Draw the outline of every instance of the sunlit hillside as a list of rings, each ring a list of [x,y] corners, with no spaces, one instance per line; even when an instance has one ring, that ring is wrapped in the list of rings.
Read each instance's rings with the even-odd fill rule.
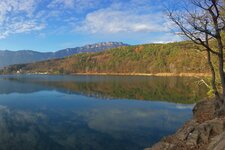
[[[61,59],[57,59],[28,64],[13,65],[2,70],[2,73],[38,73],[61,74],[86,73],[208,73],[209,69],[207,65],[206,54],[207,53],[197,50],[196,46],[188,42],[176,42],[178,43],[160,44],[150,44],[134,46],[121,47],[102,52],[96,53],[87,53],[75,55]]]

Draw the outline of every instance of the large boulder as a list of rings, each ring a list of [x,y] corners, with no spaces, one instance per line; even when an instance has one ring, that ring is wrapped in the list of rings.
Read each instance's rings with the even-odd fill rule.
[[[175,133],[175,134],[162,139],[160,142],[154,145],[150,148],[145,150],[201,150],[225,150],[225,117],[223,116],[219,116],[218,109],[221,113],[220,109],[222,108],[218,101],[208,100],[206,101],[202,101],[196,104],[196,105],[193,110],[193,119],[184,124],[184,126]]]
[[[204,122],[208,120],[211,120],[215,118],[218,110],[220,106],[219,102],[218,102],[214,100],[204,100],[199,102],[198,102],[193,109],[193,119],[194,119],[198,122],[200,122],[198,123]]]
[[[212,139],[207,149],[210,150],[225,150],[225,132],[223,132],[223,133],[217,136],[216,136],[213,138]]]

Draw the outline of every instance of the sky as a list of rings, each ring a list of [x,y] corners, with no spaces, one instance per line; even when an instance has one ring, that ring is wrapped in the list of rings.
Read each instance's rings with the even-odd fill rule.
[[[122,42],[133,45],[148,43],[165,43],[169,42],[180,41],[180,37],[171,32],[171,24],[166,17],[164,10],[164,4],[169,2],[169,0],[0,0],[0,49],[3,50],[33,50],[46,52],[47,51],[55,51],[65,48],[69,48],[101,42],[113,41]]]

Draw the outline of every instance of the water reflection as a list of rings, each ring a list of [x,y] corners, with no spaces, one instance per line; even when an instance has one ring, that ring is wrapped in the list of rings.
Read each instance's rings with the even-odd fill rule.
[[[16,92],[19,93],[28,93],[35,92],[43,90],[55,90],[60,92],[81,94],[105,99],[114,98],[136,99],[143,100],[149,100],[166,101],[180,103],[193,103],[202,98],[206,96],[207,89],[203,86],[199,87],[197,83],[198,79],[194,78],[169,77],[134,77],[104,76],[67,76],[29,75],[24,75],[22,76],[2,76],[0,82],[0,93],[4,94],[8,94]]]
[[[111,101],[101,101],[103,100],[94,101],[93,98],[88,98],[83,96],[63,95],[62,93],[41,92],[26,95],[14,94],[1,96],[0,119],[0,141],[2,142],[0,145],[0,149],[43,149],[62,149],[60,150],[69,149],[113,149],[141,149],[150,145],[156,142],[162,137],[172,133],[186,120],[191,116],[190,105],[186,108],[178,109],[176,108],[181,105],[165,103],[130,101],[121,100]]]
[[[194,104],[182,104],[186,98],[179,100],[180,104],[172,103],[144,101],[138,101],[139,99],[146,100],[156,99],[166,100],[164,94],[169,94],[170,101],[178,101],[184,93],[189,97],[193,96],[194,91],[188,88],[193,87],[189,83],[194,81],[194,79],[188,79],[176,78],[169,80],[164,78],[122,77],[98,77],[78,76],[74,77],[70,76],[2,76],[0,79],[0,147],[1,150],[59,150],[89,150],[94,149],[103,150],[138,150],[149,146],[155,143],[164,136],[174,133],[183,123],[191,117],[191,110]],[[175,90],[176,94],[171,96],[170,90]],[[104,98],[109,98],[114,100],[108,101]],[[189,91],[182,91],[182,88]]]

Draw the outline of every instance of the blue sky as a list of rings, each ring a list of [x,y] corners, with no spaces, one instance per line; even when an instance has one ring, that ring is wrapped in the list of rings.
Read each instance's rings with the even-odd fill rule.
[[[179,41],[179,37],[170,32],[171,23],[166,18],[163,9],[163,2],[169,2],[165,0],[0,0],[0,49],[3,50],[7,49],[12,50],[30,49],[40,51],[53,51],[65,48],[80,46],[93,43],[111,41],[117,41],[132,44],[153,43],[157,43]]]

